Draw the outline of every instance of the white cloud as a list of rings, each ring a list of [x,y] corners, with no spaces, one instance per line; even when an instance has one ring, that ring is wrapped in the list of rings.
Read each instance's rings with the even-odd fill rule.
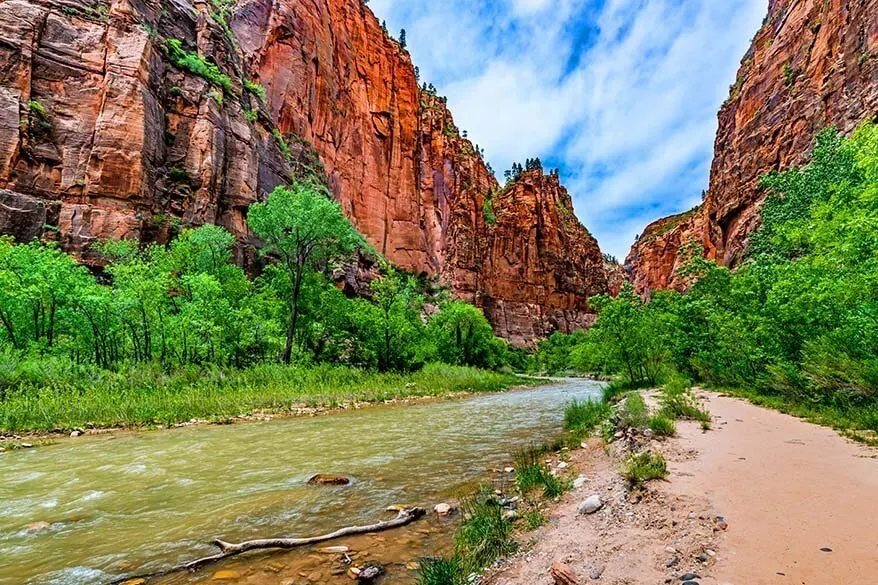
[[[483,149],[498,172],[533,155],[562,168],[562,177],[573,195],[578,213],[606,251],[623,258],[636,234],[660,215],[687,210],[706,187],[716,125],[716,114],[741,58],[767,9],[767,0],[720,2],[711,0],[448,0],[439,3],[424,0],[372,0],[369,6],[395,30],[407,28],[409,45],[424,80],[434,83],[447,96],[456,120]]]

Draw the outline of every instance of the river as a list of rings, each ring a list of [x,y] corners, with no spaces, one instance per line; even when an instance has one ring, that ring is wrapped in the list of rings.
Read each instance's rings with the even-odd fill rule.
[[[378,406],[321,416],[222,426],[202,426],[150,432],[129,432],[61,440],[57,445],[0,454],[0,585],[95,585],[126,575],[153,571],[214,552],[208,543],[217,536],[232,542],[256,537],[317,535],[351,524],[366,524],[394,516],[384,510],[393,504],[432,506],[481,481],[504,482],[510,478],[491,470],[510,464],[510,452],[520,445],[547,440],[559,431],[565,402],[599,394],[601,383],[570,379],[539,388],[412,405]],[[308,583],[349,583],[344,556],[319,553],[316,549],[251,555],[194,573],[173,575],[154,582],[175,583],[217,582],[256,585],[296,585]],[[329,543],[349,546],[355,563],[371,560],[387,565],[390,583],[413,583],[412,561],[449,550],[455,521],[438,519],[431,514],[429,518],[399,530]],[[315,473],[339,473],[354,478],[350,487],[314,487],[305,482]]]

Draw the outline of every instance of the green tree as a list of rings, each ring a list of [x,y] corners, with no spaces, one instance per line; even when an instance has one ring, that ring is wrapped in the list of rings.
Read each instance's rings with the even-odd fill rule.
[[[363,244],[362,238],[345,217],[339,204],[330,199],[325,189],[313,183],[298,182],[288,187],[278,187],[269,196],[267,201],[252,205],[248,214],[248,225],[264,243],[263,254],[275,257],[283,268],[290,285],[288,303],[288,320],[285,345],[282,356],[283,363],[290,363],[299,315],[299,299],[303,280],[306,270],[315,269],[319,264],[350,257],[359,245]]]

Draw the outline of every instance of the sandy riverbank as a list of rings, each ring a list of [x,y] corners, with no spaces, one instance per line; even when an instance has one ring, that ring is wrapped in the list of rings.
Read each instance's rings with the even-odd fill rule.
[[[699,392],[714,418],[713,429],[705,434],[697,423],[679,422],[677,438],[652,442],[652,447],[665,455],[671,472],[667,481],[651,482],[641,495],[629,494],[611,453],[598,440],[572,454],[571,465],[591,481],[568,495],[555,507],[551,523],[532,534],[536,543],[487,577],[487,585],[552,584],[549,572],[552,563],[565,563],[576,572],[580,583],[641,584],[679,583],[684,573],[698,574],[701,585],[823,585],[829,583],[874,585],[878,568],[878,450],[851,443],[831,430],[733,398]],[[600,494],[606,505],[589,517],[577,514],[577,505],[591,494]]]

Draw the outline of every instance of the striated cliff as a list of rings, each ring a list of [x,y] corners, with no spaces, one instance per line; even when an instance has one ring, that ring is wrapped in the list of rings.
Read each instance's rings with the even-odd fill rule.
[[[130,238],[162,242],[181,226],[214,223],[227,227],[245,244],[249,238],[244,220],[248,206],[299,173],[322,172],[349,217],[379,252],[401,268],[442,278],[457,295],[483,306],[499,334],[519,343],[590,322],[586,296],[608,290],[598,245],[572,214],[569,197],[555,177],[529,172],[502,191],[471,142],[461,137],[442,98],[420,87],[407,51],[385,33],[371,11],[359,0],[219,0],[190,2],[183,0],[0,0],[0,231],[26,241],[38,235],[53,239],[91,263],[90,244],[102,238]]]
[[[765,195],[758,185],[759,177],[772,170],[781,170],[806,162],[816,133],[831,124],[848,133],[864,120],[878,115],[878,0],[770,0],[767,17],[744,57],[728,99],[720,111],[710,183],[701,211],[686,217],[667,218],[650,225],[634,245],[626,263],[639,290],[683,286],[675,272],[679,262],[676,247],[690,241],[703,245],[706,256],[730,267],[740,262],[745,252],[749,235],[758,225],[758,212]]]

